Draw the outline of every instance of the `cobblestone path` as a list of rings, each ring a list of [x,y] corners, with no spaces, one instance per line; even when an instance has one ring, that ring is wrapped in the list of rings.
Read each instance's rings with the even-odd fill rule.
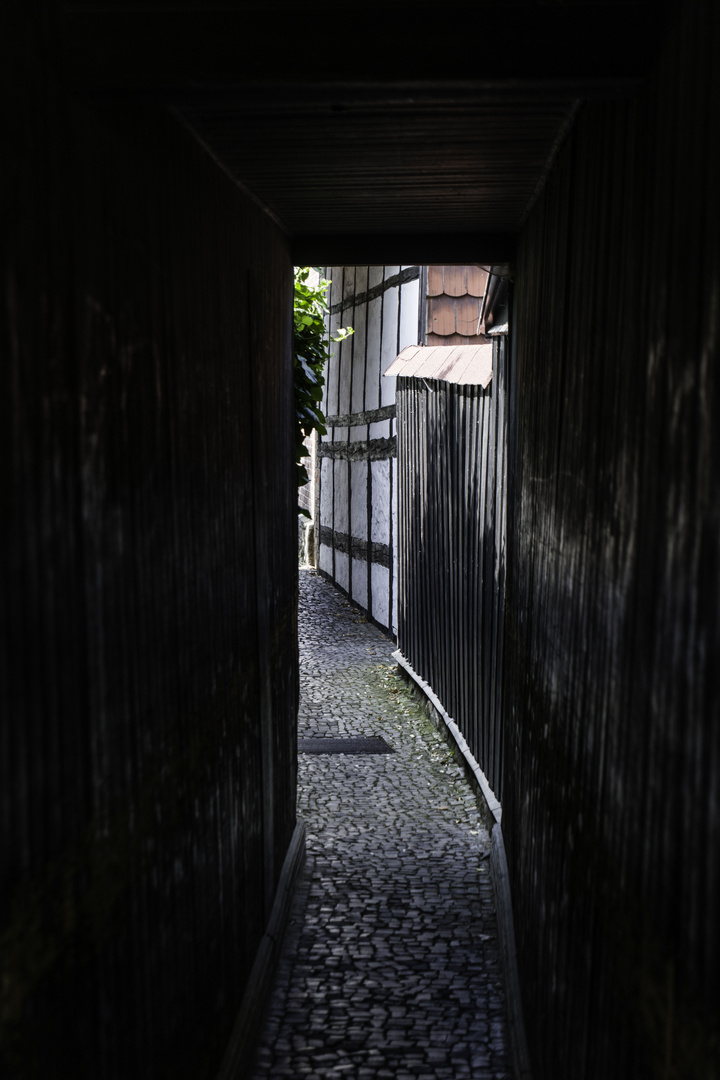
[[[392,658],[393,644],[317,573],[300,571],[300,736],[381,735],[396,752],[373,756],[299,755],[299,812],[307,827],[307,864],[295,901],[254,1068],[255,1080],[268,1077],[416,1080],[510,1078],[504,999],[489,860],[490,837],[480,818],[475,797],[446,745],[404,683]]]

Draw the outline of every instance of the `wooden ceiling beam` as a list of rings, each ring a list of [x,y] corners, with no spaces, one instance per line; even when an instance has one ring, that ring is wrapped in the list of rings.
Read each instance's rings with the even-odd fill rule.
[[[291,255],[294,265],[424,265],[428,264],[457,265],[488,264],[513,262],[515,252],[515,239],[511,234],[497,233],[435,233],[425,232],[396,234],[350,233],[338,233],[297,236],[290,240]]]
[[[556,94],[563,83],[576,97],[584,85],[596,88],[631,83],[644,75],[654,54],[662,20],[663,0],[608,0],[573,4],[532,0],[471,0],[450,6],[439,18],[437,5],[423,2],[386,4],[336,5],[330,17],[310,21],[303,4],[265,0],[225,3],[97,3],[66,4],[60,13],[69,78],[84,84],[142,89],[165,88],[188,89],[221,84],[331,84],[351,78],[356,85],[435,83],[479,79],[488,85],[551,84]],[[427,33],[416,33],[426,18]]]

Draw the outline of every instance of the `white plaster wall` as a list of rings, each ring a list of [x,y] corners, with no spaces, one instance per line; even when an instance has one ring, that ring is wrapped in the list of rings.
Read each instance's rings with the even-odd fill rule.
[[[331,459],[322,457],[320,471],[320,520],[322,524],[328,527],[332,527],[333,491],[333,463]]]
[[[339,349],[340,363],[340,377],[338,413],[342,415],[348,414],[351,410],[351,378],[353,355],[355,347],[354,334],[339,343],[335,343],[335,349]],[[350,324],[353,314],[351,310],[340,316],[342,326]]]
[[[325,416],[338,415],[338,384],[340,348],[338,343],[330,342],[330,360],[327,366],[325,390]],[[335,335],[341,324],[341,316],[339,312],[330,315],[329,326],[331,335]]]
[[[338,585],[347,592],[349,592],[349,554],[336,550],[335,555],[335,579]]]
[[[336,532],[348,533],[349,517],[348,465],[347,460],[339,459],[334,460],[334,528]]]
[[[397,508],[398,504],[397,491],[397,459],[390,461],[390,467],[392,490],[392,527],[393,549],[393,566],[394,570],[392,588],[392,605],[391,624],[393,633],[397,635],[398,615],[398,569],[397,552],[398,548],[397,541]]]
[[[383,281],[385,267],[381,266],[368,266],[368,289],[372,288],[379,284]]]
[[[364,303],[355,308],[353,327],[354,327],[354,359],[352,375],[351,413],[360,413],[364,411],[365,384],[365,348],[366,342],[367,304]]]
[[[327,545],[321,544],[319,549],[318,564],[320,569],[330,575],[332,575],[332,549]]]
[[[390,519],[391,513],[389,484],[390,472],[390,462],[385,460],[371,462],[372,474],[372,499],[371,540],[389,545],[390,539]]]
[[[367,365],[365,395],[365,410],[370,411],[379,408],[379,372],[381,348],[381,337],[383,298],[379,296],[368,302],[367,345]]]
[[[389,420],[380,421],[369,425],[369,438],[372,439],[389,438],[391,430],[391,425],[392,421],[388,419]]]
[[[398,353],[410,345],[418,344],[419,316],[419,278],[409,282],[405,282],[401,287],[400,316],[400,323],[398,347]]]
[[[398,352],[398,337],[399,301],[400,291],[398,287],[393,287],[383,294],[383,317],[381,351],[381,373],[385,371],[396,357]],[[381,387],[381,393],[380,402],[381,406],[393,404],[395,400],[395,377],[385,378],[380,379]]]
[[[368,285],[368,274],[369,268],[365,266],[355,267],[355,296],[359,295],[367,291]]]
[[[354,558],[352,561],[352,599],[362,606],[367,611],[368,603],[367,572],[367,561]]]
[[[389,568],[373,563],[371,569],[372,609],[372,617],[385,626],[389,626]]]
[[[368,536],[367,494],[368,472],[368,461],[352,461],[351,466],[351,479],[350,520],[352,536],[360,539],[367,540]]]
[[[356,274],[356,267],[344,267],[342,275],[342,294],[343,300],[351,300],[356,292],[355,284]]]

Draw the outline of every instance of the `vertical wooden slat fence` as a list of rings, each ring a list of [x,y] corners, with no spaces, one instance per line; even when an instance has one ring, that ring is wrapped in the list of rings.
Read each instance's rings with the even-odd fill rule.
[[[418,378],[399,377],[397,385],[399,500],[398,556],[400,571],[398,615],[398,643],[400,651],[418,675],[429,684],[459,728],[497,797],[502,798],[502,641],[504,618],[506,467],[506,337],[495,338],[493,356],[493,378],[487,389]]]

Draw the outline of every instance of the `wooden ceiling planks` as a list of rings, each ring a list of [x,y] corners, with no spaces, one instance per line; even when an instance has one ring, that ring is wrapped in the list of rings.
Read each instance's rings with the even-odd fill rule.
[[[644,0],[612,0],[582,5],[550,4],[534,0],[470,0],[454,7],[452,17],[433,22],[434,34],[417,48],[405,48],[407,23],[436,14],[436,4],[365,4],[361,19],[355,9],[341,7],[307,31],[307,13],[290,2],[156,0],[151,4],[118,0],[76,1],[60,7],[64,72],[75,91],[113,103],[141,102],[170,108],[216,160],[279,224],[290,240],[320,241],[343,236],[347,248],[336,260],[342,264],[367,263],[361,237],[516,235],[581,98],[635,92],[650,61],[663,5]],[[398,257],[403,262],[453,261],[448,245],[438,253]],[[456,262],[494,261],[487,249],[474,252],[469,240]],[[321,245],[318,262],[335,261]],[[624,32],[616,33],[619,13]]]

